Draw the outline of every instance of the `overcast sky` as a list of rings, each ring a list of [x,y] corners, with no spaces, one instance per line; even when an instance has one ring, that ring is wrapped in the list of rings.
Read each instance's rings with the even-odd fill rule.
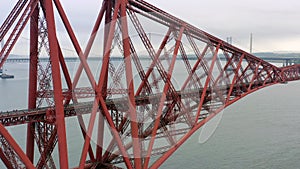
[[[279,51],[289,51],[300,52],[300,0],[287,0],[283,1],[265,0],[206,0],[148,0],[146,1],[170,13],[207,32],[224,40],[230,36],[233,38],[233,44],[245,50],[249,51],[250,33],[253,33],[254,41],[253,47],[254,52]],[[72,24],[77,31],[90,30],[102,2],[98,0],[61,0],[66,12],[69,16]],[[17,0],[2,0],[0,3],[0,20],[1,24],[16,1]]]
[[[254,45],[253,43],[254,52],[269,51],[300,51],[300,0],[294,0],[277,1],[271,0],[213,0],[175,0],[171,1],[151,0],[152,3],[200,28],[201,29],[222,39],[226,39],[227,36],[233,36],[233,43],[248,50],[249,46],[250,33],[252,32],[254,37]]]

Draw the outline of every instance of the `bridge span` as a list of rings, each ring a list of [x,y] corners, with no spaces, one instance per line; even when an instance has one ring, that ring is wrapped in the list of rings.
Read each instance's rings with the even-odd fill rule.
[[[42,107],[41,108],[31,109],[13,110],[4,112],[0,112],[0,122],[5,126],[11,126],[24,124],[32,122],[36,122],[53,123],[55,116],[55,107]],[[65,117],[79,116],[90,113],[93,106],[93,102],[84,102],[80,103],[77,103],[64,106],[64,111]],[[111,110],[115,110],[123,112],[128,110],[128,99],[129,98],[125,97],[110,99],[105,100],[106,106]],[[135,98],[135,103],[137,106],[153,104],[158,105],[161,97],[162,97],[162,93],[158,93],[154,94],[137,96]],[[81,89],[76,89],[72,91],[65,90],[64,95],[65,98],[73,97],[80,98],[92,98],[96,96],[92,88],[83,88]],[[177,91],[176,96],[180,98],[182,103],[185,99],[199,99],[203,91],[203,88],[199,89],[195,89],[184,91]],[[214,89],[208,87],[206,96],[203,106],[203,110],[208,107],[212,108],[213,107],[223,106],[225,104],[223,102],[217,103],[212,104],[212,99],[209,95]],[[223,86],[218,88],[218,92],[223,95],[228,93],[230,86]],[[242,91],[239,93],[232,93],[232,96],[230,96],[229,101],[233,100],[237,97],[243,97],[243,93],[247,91]],[[245,84],[242,86],[234,86],[234,89],[241,88],[251,90],[249,84]],[[170,94],[166,96],[166,102],[172,101],[176,99],[173,95]],[[46,97],[50,98],[53,97],[53,91],[52,91],[40,97]],[[208,114],[201,114],[200,119],[204,119]],[[259,86],[262,86],[262,84],[256,84],[256,86],[252,86],[253,90]],[[101,106],[98,108],[101,109]],[[124,93],[127,91],[123,91]]]
[[[96,20],[85,48],[81,46],[73,28],[60,0],[19,0],[0,27],[0,40],[7,39],[0,53],[0,67],[9,60],[9,56],[26,26],[30,27],[29,54],[28,106],[21,110],[8,110],[0,113],[0,157],[4,165],[8,168],[84,168],[158,168],[196,131],[213,118],[225,108],[251,93],[263,88],[277,84],[284,84],[290,81],[300,80],[300,65],[292,65],[280,68],[273,65],[215,37],[160,9],[143,0],[103,0],[101,10],[95,14]],[[66,134],[67,125],[66,121],[71,118],[75,118],[81,131],[78,135],[82,135],[82,140],[75,143],[80,159],[76,164],[71,164],[69,151],[71,147]],[[74,50],[80,63],[73,76],[68,65],[68,59],[61,47],[62,41],[57,31],[64,31]],[[23,138],[26,148],[21,147],[6,128],[21,125],[26,127]],[[96,71],[88,61],[93,46],[100,49],[99,58],[100,69]],[[150,38],[147,32],[154,27],[160,30],[163,36],[155,38]],[[122,56],[116,64],[112,62],[112,56]],[[95,39],[98,35],[104,43],[99,45]],[[63,24],[63,29],[56,27],[58,21]],[[54,149],[58,149],[58,157],[55,157]],[[48,59],[42,60],[46,52]],[[188,59],[191,54],[196,59]],[[88,118],[87,124],[83,118]]]

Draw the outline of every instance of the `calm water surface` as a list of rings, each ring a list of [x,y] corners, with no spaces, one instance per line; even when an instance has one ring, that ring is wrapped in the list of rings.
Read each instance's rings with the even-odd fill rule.
[[[217,129],[207,142],[200,144],[199,139],[200,131],[196,133],[160,167],[164,169],[183,168],[212,168],[236,169],[245,168],[266,168],[270,169],[277,168],[300,168],[300,107],[299,103],[300,97],[300,82],[293,82],[288,84],[273,86],[252,94],[241,100],[229,107],[224,111],[222,119]],[[0,80],[0,110],[5,110],[20,109],[26,107],[28,82],[27,83],[28,71],[28,64],[7,64],[6,69],[15,75],[15,79],[11,80]],[[68,138],[70,162],[71,166],[77,166],[79,161],[81,148],[76,147],[78,139],[79,127],[73,125],[74,118],[67,121]],[[12,135],[16,136],[17,140],[21,147],[25,147],[24,137],[25,131],[20,129],[25,127],[24,126],[9,129]],[[57,148],[55,151],[57,155]]]

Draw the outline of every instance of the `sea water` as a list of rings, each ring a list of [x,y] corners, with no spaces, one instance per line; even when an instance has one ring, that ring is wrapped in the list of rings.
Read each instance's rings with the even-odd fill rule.
[[[271,169],[276,168],[300,168],[300,162],[300,82],[291,82],[287,84],[281,84],[269,87],[249,95],[224,110],[221,120],[214,134],[205,143],[199,143],[199,137],[201,129],[197,132],[170,157],[161,167],[162,169],[183,168],[213,168],[235,169],[246,168],[267,168]],[[28,63],[14,63],[12,64],[6,64],[6,68],[10,74],[15,74],[15,79],[0,79],[0,111],[27,108],[28,91]],[[68,149],[70,166],[77,166],[80,158],[81,150],[77,145],[82,145],[82,139],[78,139],[81,135],[79,127],[75,125],[77,122],[76,118],[66,120],[67,126]],[[24,140],[26,132],[22,129],[25,125],[17,127],[9,127],[8,129],[17,141],[20,147],[24,148],[26,144]],[[58,152],[56,147],[54,153],[56,164]]]

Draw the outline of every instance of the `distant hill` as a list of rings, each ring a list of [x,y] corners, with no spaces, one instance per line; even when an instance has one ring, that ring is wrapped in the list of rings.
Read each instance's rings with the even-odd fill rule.
[[[268,52],[262,52],[258,53],[254,53],[252,54],[258,57],[299,57],[300,59],[300,53],[287,53],[281,52],[283,53]]]
[[[8,58],[30,58],[28,56],[24,55],[10,54],[9,54]]]

